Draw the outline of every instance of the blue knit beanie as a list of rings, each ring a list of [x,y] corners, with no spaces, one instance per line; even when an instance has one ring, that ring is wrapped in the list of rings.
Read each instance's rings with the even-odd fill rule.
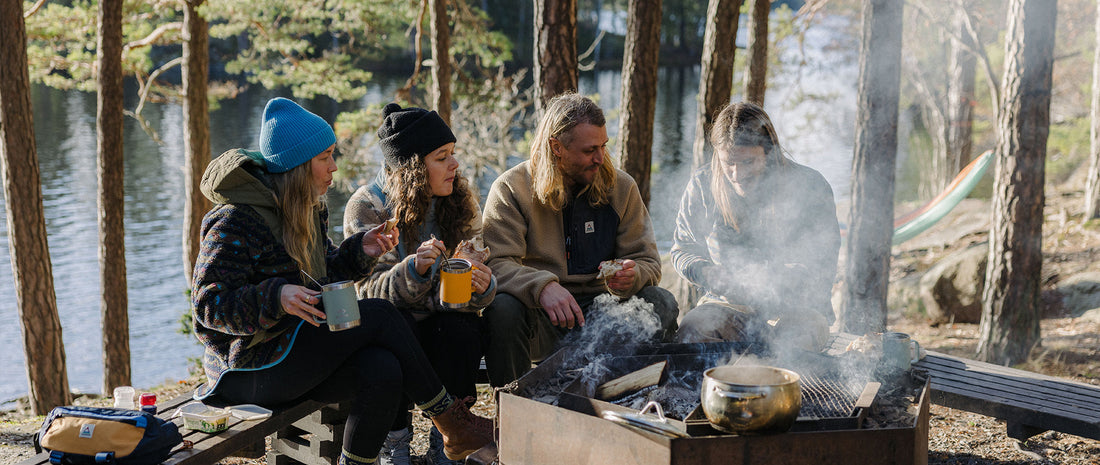
[[[286,172],[308,161],[330,147],[337,141],[331,126],[320,117],[306,110],[291,100],[279,97],[269,100],[265,108],[259,139],[260,150],[263,155],[268,171],[274,173]]]

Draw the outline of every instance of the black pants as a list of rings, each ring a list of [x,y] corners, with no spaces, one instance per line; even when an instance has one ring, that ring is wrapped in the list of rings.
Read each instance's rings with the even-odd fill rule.
[[[477,372],[480,367],[480,362],[488,343],[487,324],[484,319],[472,313],[436,313],[421,321],[415,321],[411,314],[403,311],[405,317],[440,380],[449,393],[460,399],[470,396],[476,397]],[[406,396],[398,406],[406,414],[398,414],[390,430],[401,430],[411,425],[410,399]]]
[[[274,366],[260,370],[229,372],[222,376],[216,390],[217,400],[229,403],[253,403],[270,406],[306,399],[329,403],[351,400],[351,411],[347,420],[343,438],[345,450],[362,457],[375,457],[378,452],[395,417],[403,395],[421,404],[436,400],[436,408],[447,399],[444,388],[404,318],[389,301],[377,299],[359,300],[361,326],[331,333],[327,326],[315,327],[309,324],[303,324],[286,358]]]

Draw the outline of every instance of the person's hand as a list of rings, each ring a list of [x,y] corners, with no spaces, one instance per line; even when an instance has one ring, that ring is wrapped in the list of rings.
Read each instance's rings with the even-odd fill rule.
[[[424,276],[439,256],[444,255],[446,250],[444,243],[434,237],[422,243],[417,249],[414,261],[415,269],[419,275]]]
[[[584,317],[580,307],[570,292],[563,287],[557,282],[552,282],[544,287],[539,297],[539,303],[547,314],[552,324],[561,327],[571,329],[575,326],[584,326]]]
[[[310,324],[317,326],[321,325],[312,318],[326,319],[326,314],[313,306],[321,302],[320,292],[302,286],[290,284],[285,284],[280,289],[280,303],[284,312],[290,315],[298,316]]]
[[[625,259],[622,263],[622,269],[616,272],[613,276],[606,279],[606,285],[609,290],[614,293],[624,293],[632,289],[636,279],[637,274],[634,268],[636,264],[634,260]]]
[[[492,272],[488,266],[480,262],[474,260],[470,260],[472,267],[472,285],[474,293],[483,294],[487,291],[490,284],[491,284]]]
[[[389,233],[381,233],[386,223],[384,222],[367,231],[363,236],[361,245],[363,252],[369,256],[376,258],[387,252],[395,247],[399,240],[399,232],[398,228],[392,228]]]

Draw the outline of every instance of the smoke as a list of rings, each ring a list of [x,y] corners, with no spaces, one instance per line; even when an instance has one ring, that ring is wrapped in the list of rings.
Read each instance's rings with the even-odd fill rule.
[[[649,302],[635,296],[620,302],[618,297],[607,294],[601,294],[595,298],[586,317],[586,324],[578,330],[575,330],[562,339],[562,344],[570,346],[570,357],[566,361],[566,366],[579,366],[603,352],[606,346],[619,346],[654,342],[662,330],[660,319]]]

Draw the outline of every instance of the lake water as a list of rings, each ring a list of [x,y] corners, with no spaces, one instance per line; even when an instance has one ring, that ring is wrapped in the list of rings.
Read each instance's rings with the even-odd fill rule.
[[[179,334],[179,319],[189,308],[181,259],[183,142],[181,109],[176,105],[148,105],[144,115],[159,132],[165,145],[156,145],[130,117],[125,120],[126,257],[131,341],[132,385],[146,387],[187,377],[190,360],[201,356],[201,348],[193,338]],[[95,94],[34,88],[32,98],[49,245],[71,389],[82,392],[100,392],[102,381],[100,283],[97,254]],[[846,198],[854,132],[857,42],[837,32],[845,23],[837,19],[809,29],[803,54],[794,43],[780,52],[784,66],[772,75],[765,106],[776,126],[781,142],[793,158],[824,173],[838,199]],[[656,113],[651,210],[659,242],[666,249],[671,240],[672,224],[690,165],[695,119],[698,68],[661,68]],[[0,222],[0,404],[28,393],[18,312],[15,301],[6,222]],[[215,154],[234,147],[255,147],[264,102],[277,94],[264,90],[250,90],[211,113],[211,147]],[[615,138],[621,79],[618,71],[583,72],[580,84],[582,94],[600,93],[600,105],[608,112],[610,137]],[[404,76],[376,80],[362,103],[387,101]],[[336,226],[348,192],[330,194]],[[6,199],[0,198],[0,215],[6,216]],[[128,101],[125,108],[133,108],[136,102]]]

